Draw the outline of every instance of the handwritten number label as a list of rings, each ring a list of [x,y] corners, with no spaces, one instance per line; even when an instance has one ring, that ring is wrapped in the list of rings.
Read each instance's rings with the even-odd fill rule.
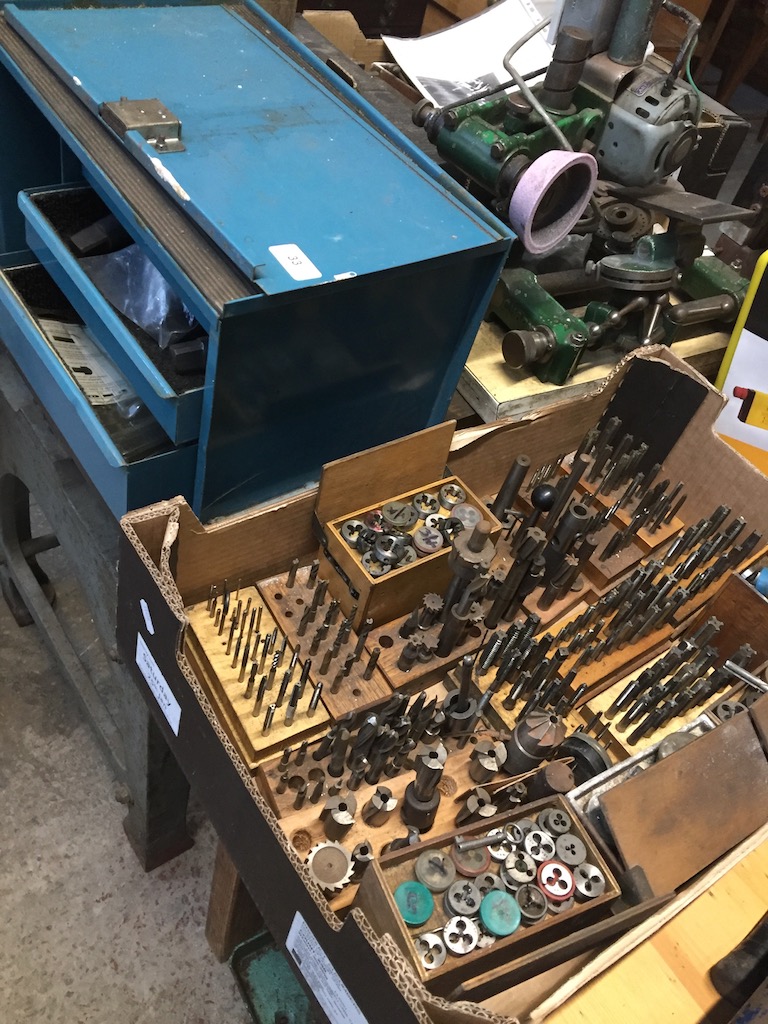
[[[296,281],[306,281],[321,278],[323,274],[296,244],[288,243],[269,247],[269,251],[288,274]]]

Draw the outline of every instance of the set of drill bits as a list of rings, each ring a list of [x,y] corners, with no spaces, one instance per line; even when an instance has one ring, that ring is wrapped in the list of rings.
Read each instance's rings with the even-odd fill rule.
[[[714,667],[723,660],[720,650],[710,643],[722,627],[722,623],[712,616],[691,636],[680,640],[659,659],[629,682],[604,714],[610,720],[617,719],[614,726],[620,734],[631,729],[626,739],[628,745],[633,746],[670,722],[697,708],[704,708],[723,689],[733,685],[733,667],[747,669],[757,652],[746,642],[730,655],[727,663]]]
[[[519,714],[523,717],[535,708],[550,708],[562,715],[582,700],[590,684],[578,681],[584,669],[621,649],[652,635],[684,612],[685,605],[729,570],[739,565],[760,541],[760,534],[755,531],[740,543],[736,543],[746,524],[738,517],[720,533],[717,529],[731,511],[720,506],[712,516],[681,534],[663,558],[642,564],[622,582],[563,625],[557,633],[540,633],[541,619],[533,612],[523,622],[514,619],[508,629],[490,634],[474,664],[475,677],[486,687],[483,698],[486,702],[498,695],[502,707],[510,711],[523,701]]]
[[[415,610],[400,629],[400,635],[410,643],[402,652],[399,666],[404,672],[416,661],[430,657],[415,643],[438,617],[443,624],[435,645],[438,657],[448,657],[472,624],[496,630],[501,620],[513,623],[525,606],[544,613],[568,597],[590,569],[602,529],[613,522],[623,506],[634,506],[631,520],[615,532],[609,544],[618,552],[644,525],[651,534],[666,521],[673,522],[685,498],[680,484],[669,490],[669,480],[650,486],[661,468],[655,465],[646,476],[634,472],[648,451],[645,443],[635,444],[633,436],[624,432],[614,445],[609,443],[620,430],[620,420],[612,417],[601,430],[588,433],[565,473],[560,458],[533,475],[530,511],[526,514],[516,510],[531,462],[526,455],[517,457],[489,510],[506,523],[511,567],[504,573],[496,556],[505,550],[490,540],[488,522],[482,521],[456,538],[448,562],[454,576],[445,595],[426,595],[422,607]],[[591,507],[603,493],[609,496],[618,489],[622,490],[612,505],[594,511]],[[581,478],[587,473],[586,485],[595,484],[594,491],[584,490]],[[552,473],[561,473],[555,486],[547,483]],[[723,547],[735,539],[735,532],[724,539]],[[490,609],[482,606],[484,599],[490,598]]]
[[[611,522],[615,528],[614,534],[597,556],[602,561],[607,561],[628,547],[637,537],[640,531],[645,531],[650,542],[662,527],[674,524],[687,499],[682,480],[673,485],[669,479],[657,481],[663,465],[656,463],[646,470],[639,471],[647,457],[648,447],[645,443],[636,444],[632,435],[622,431],[621,419],[612,416],[602,427],[589,431],[574,456],[571,472],[585,473],[585,485],[592,488],[593,497],[608,496],[620,491],[616,499],[588,528],[594,533]],[[616,518],[620,511],[631,507],[632,511],[626,522],[618,526]]]
[[[580,652],[575,668],[582,668],[616,650],[645,638],[674,620],[678,621],[685,616],[685,606],[718,580],[728,571],[737,567],[754,551],[762,535],[755,530],[739,542],[739,538],[746,527],[745,521],[737,516],[722,532],[717,529],[732,513],[726,506],[719,506],[712,515],[682,533],[663,556],[637,567],[627,578],[563,627],[553,641],[557,646],[567,642],[569,654]]]
[[[297,558],[280,582],[280,590],[251,586],[230,588],[228,581],[211,586],[207,602],[187,610],[191,624],[220,694],[232,709],[231,724],[248,761],[255,762],[260,754],[296,734],[316,734],[331,717],[327,706],[374,702],[390,690],[383,681],[375,677],[379,651],[366,651],[367,624],[359,637],[352,629],[352,616],[343,616],[338,601],[329,598],[327,581],[319,578],[319,561],[301,568]]]
[[[566,726],[551,714],[533,714],[511,731],[491,731],[482,721],[482,705],[458,689],[440,700],[396,695],[377,708],[333,724],[321,740],[311,743],[305,741],[296,749],[286,748],[269,773],[278,780],[273,792],[281,799],[276,809],[279,816],[302,812],[302,836],[314,821],[310,834],[322,833],[322,844],[344,844],[350,834],[375,855],[416,842],[434,827],[441,804],[441,784],[447,771],[453,787],[455,778],[466,779],[463,798],[443,808],[441,828],[458,827],[515,809],[524,802],[568,791],[574,784],[574,775],[565,761],[542,762],[552,757],[566,737]],[[392,823],[399,821],[409,830],[404,838],[392,837]],[[376,840],[374,831],[389,823],[384,839]],[[355,859],[351,843],[340,848]],[[335,882],[328,891],[339,891]]]
[[[291,727],[303,702],[303,716],[311,720],[319,709],[323,683],[312,684],[309,677],[312,666],[310,658],[300,663],[300,646],[290,649],[287,636],[275,623],[255,587],[242,588],[239,580],[233,593],[225,579],[222,586],[212,585],[204,612],[214,636],[206,651],[215,667],[218,678],[236,690],[240,702],[247,704],[247,716],[261,721],[257,731],[265,738],[278,726]],[[195,621],[198,634],[203,635],[199,616]]]
[[[505,810],[527,794],[500,781],[536,770],[563,742],[559,724],[601,682],[620,673],[623,648],[646,641],[647,650],[685,619],[711,585],[747,559],[762,537],[726,506],[682,530],[676,517],[686,499],[682,484],[658,479],[662,466],[645,467],[650,449],[610,417],[586,435],[573,456],[554,459],[531,475],[529,457],[517,456],[488,511],[454,479],[367,512],[364,518],[338,520],[345,546],[369,545],[376,563],[402,568],[400,547],[420,529],[436,530],[455,520],[445,563],[451,572],[444,589],[426,592],[420,604],[393,622],[376,622],[364,603],[349,605],[336,577],[321,579],[319,559],[304,567],[295,558],[287,573],[249,588],[212,587],[204,612],[217,654],[260,736],[268,738],[257,751],[283,750],[270,769],[273,790],[285,814],[316,807],[324,841],[338,844],[359,820],[374,829],[394,816],[418,836],[433,827],[440,803],[440,787],[449,753],[463,765],[465,792],[452,821],[459,824]],[[676,646],[628,687],[613,715],[594,715],[581,731],[595,749],[618,711],[631,744],[708,699],[723,678],[707,631]],[[396,687],[442,676],[449,692],[443,698],[391,693]],[[553,760],[548,792],[562,792],[571,785],[561,763]],[[632,545],[630,560],[616,560],[615,585],[607,588],[596,583],[611,576],[604,566]],[[590,750],[584,771],[601,770],[611,760]],[[747,645],[730,654],[737,664],[747,665],[753,652]],[[417,568],[425,549],[402,565]]]
[[[527,530],[544,524],[545,535],[556,539],[555,549],[564,555],[569,553],[568,545],[580,538],[589,538],[576,553],[580,556],[580,565],[584,565],[600,545],[602,531],[610,526],[614,533],[596,556],[599,561],[607,561],[630,545],[643,530],[649,545],[663,542],[662,527],[673,525],[687,498],[681,481],[672,486],[669,479],[656,482],[662,467],[658,462],[645,471],[638,469],[647,457],[648,444],[637,443],[632,435],[622,431],[621,419],[612,416],[603,427],[589,431],[569,462],[560,457],[535,474],[528,486],[532,508],[528,517],[516,516],[512,507],[505,510],[513,516],[512,530],[517,525],[515,548],[519,548],[528,537]],[[570,505],[568,517],[557,523],[573,494],[578,491],[577,501]],[[552,580],[551,554],[545,560],[545,570]],[[554,474],[560,474],[555,486],[548,483]],[[569,583],[579,571],[573,566]],[[543,607],[550,607],[551,597]]]
[[[412,700],[403,694],[394,695],[377,709],[363,713],[355,725],[356,716],[346,716],[333,724],[322,739],[310,750],[309,761],[322,766],[325,778],[339,781],[328,783],[328,788],[336,785],[350,794],[365,785],[376,786],[385,778],[392,778],[414,769],[420,752],[439,742],[446,725],[446,716],[436,698],[429,701],[422,692]],[[308,745],[305,741],[295,752],[287,747],[279,763],[280,780],[276,791],[284,792],[291,780],[291,773],[305,763]],[[303,807],[304,796],[296,796],[294,809]]]

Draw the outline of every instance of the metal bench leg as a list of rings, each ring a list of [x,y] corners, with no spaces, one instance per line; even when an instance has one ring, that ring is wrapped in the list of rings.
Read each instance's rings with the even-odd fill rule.
[[[37,583],[51,606],[55,604],[55,590],[48,577],[36,560],[35,554],[58,546],[58,539],[52,534],[32,539],[30,516],[29,492],[23,483],[16,477],[9,477],[2,498],[3,503],[8,503],[7,511],[6,530],[17,542],[19,551],[25,560]],[[8,606],[17,624],[22,628],[31,625],[34,620],[15,583],[7,571],[0,571],[0,588]]]
[[[33,568],[34,558],[28,561],[22,544],[29,541],[29,492],[21,480],[9,473],[0,478],[0,554],[4,561],[3,574],[14,587],[22,603],[41,632],[42,636],[65,678],[71,685],[95,731],[98,739],[110,763],[118,776],[124,775],[123,746],[116,724],[109,713],[51,606],[50,602]],[[47,580],[38,566],[38,572]]]

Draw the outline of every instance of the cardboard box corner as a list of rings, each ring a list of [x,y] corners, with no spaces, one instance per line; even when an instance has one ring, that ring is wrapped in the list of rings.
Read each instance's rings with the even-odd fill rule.
[[[351,12],[346,10],[332,11],[307,9],[302,16],[330,42],[357,63],[369,69],[372,63],[387,60],[389,52],[384,42],[380,39],[368,38],[364,36]]]

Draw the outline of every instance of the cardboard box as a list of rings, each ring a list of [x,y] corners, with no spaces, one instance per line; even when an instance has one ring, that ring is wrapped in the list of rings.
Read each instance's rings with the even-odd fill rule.
[[[417,103],[423,98],[421,94],[404,76],[397,65],[393,63],[376,61],[371,66],[371,71],[383,79],[391,88],[399,93],[412,103]]]
[[[511,964],[477,982],[482,1003],[452,1003],[433,995],[417,980],[392,936],[378,935],[364,915],[354,908],[342,923],[333,913],[263,799],[249,769],[232,745],[187,658],[184,606],[207,598],[211,583],[226,578],[260,579],[287,569],[295,555],[308,561],[318,549],[312,521],[316,493],[312,491],[203,527],[182,499],[163,502],[124,517],[119,579],[118,646],[178,760],[196,790],[274,938],[294,956],[297,972],[312,979],[316,996],[329,1009],[338,995],[345,1007],[331,1012],[332,1019],[363,1017],[373,1024],[385,1021],[454,1024],[470,1020],[507,1021],[550,997],[546,1007],[553,1009],[560,980],[575,971],[571,963],[536,981],[533,992],[516,982],[536,972],[530,962]],[[600,389],[576,402],[563,402],[523,422],[507,421],[459,432],[454,437],[447,468],[481,496],[495,492],[515,456],[526,451],[535,467],[574,448],[620,390],[648,431],[670,439],[664,472],[686,481],[688,499],[681,515],[688,524],[711,512],[719,501],[733,504],[753,528],[768,532],[768,481],[713,433],[712,425],[723,403],[722,397],[668,349],[652,348],[628,356]],[[615,945],[623,951],[653,933],[672,911],[665,911]],[[568,943],[550,951],[550,963],[559,964],[576,953]],[[588,970],[570,983],[569,992],[592,979]],[[614,937],[631,917],[612,925]],[[706,879],[715,877],[722,866],[711,869]],[[675,901],[675,910],[686,903],[682,896]]]
[[[490,5],[484,0],[438,0],[429,0],[426,7],[422,24],[421,35],[425,35],[438,30],[449,27],[459,21],[483,12]]]
[[[381,39],[368,38],[363,34],[351,12],[347,10],[334,11],[330,10],[305,10],[302,16],[308,22],[337,48],[367,69],[375,62],[388,59],[389,51]]]

